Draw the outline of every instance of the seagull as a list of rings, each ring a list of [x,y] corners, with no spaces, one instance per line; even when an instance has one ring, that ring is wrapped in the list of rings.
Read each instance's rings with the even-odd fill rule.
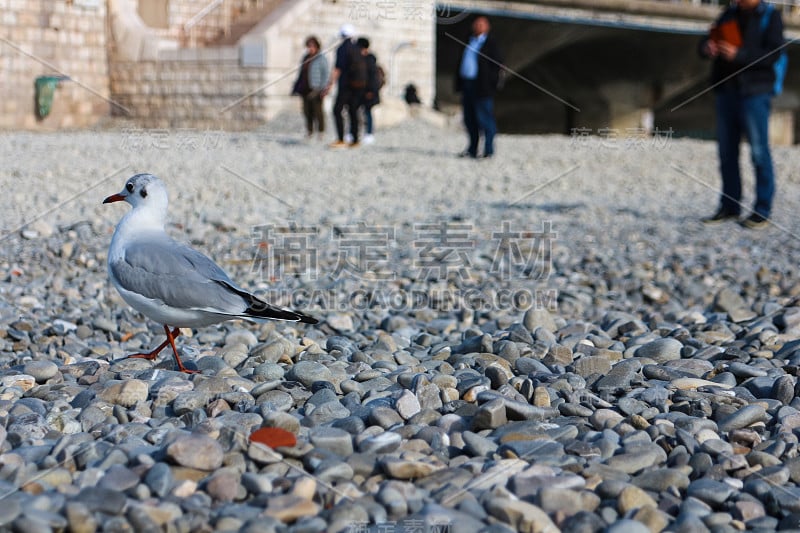
[[[169,344],[172,349],[177,367],[182,373],[197,373],[183,366],[174,341],[180,334],[180,328],[198,328],[238,318],[250,320],[274,319],[311,324],[319,323],[315,318],[299,312],[273,306],[251,293],[237,286],[215,262],[198,251],[169,237],[165,231],[168,208],[168,195],[164,183],[154,175],[144,173],[135,175],[128,179],[122,191],[105,198],[104,204],[122,201],[129,203],[133,208],[121,218],[112,237],[108,255],[108,269],[110,280],[123,299],[132,307],[150,319],[163,325],[167,340],[150,352],[128,356],[153,360]]]

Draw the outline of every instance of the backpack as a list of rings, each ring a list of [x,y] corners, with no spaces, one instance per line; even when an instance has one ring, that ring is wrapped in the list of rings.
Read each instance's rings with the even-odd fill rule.
[[[361,47],[355,45],[351,45],[350,52],[350,58],[347,76],[349,87],[355,89],[365,89],[368,81],[368,67],[366,58],[362,53]]]
[[[376,65],[376,74],[377,88],[380,89],[384,87],[386,79],[385,71],[381,65]]]
[[[780,49],[778,57],[772,66],[775,78],[772,92],[773,96],[781,95],[788,67],[788,55],[784,47]],[[763,34],[768,28],[774,7],[770,4],[765,4],[765,9],[761,20],[760,29]]]

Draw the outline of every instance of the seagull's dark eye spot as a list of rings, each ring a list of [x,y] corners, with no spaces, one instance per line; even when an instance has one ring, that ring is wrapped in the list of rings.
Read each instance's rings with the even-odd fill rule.
[[[130,182],[126,184],[126,189],[129,193],[132,192],[133,192],[134,187],[132,183],[130,183]]]
[[[140,192],[140,196],[143,198],[146,198],[147,196],[147,192],[145,188],[142,188]]]

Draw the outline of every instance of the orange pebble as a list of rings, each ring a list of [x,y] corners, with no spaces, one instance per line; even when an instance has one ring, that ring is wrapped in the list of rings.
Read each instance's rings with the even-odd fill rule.
[[[250,440],[264,444],[272,448],[283,447],[292,447],[296,445],[297,441],[295,435],[292,433],[283,429],[274,427],[265,427],[257,430],[250,435]]]

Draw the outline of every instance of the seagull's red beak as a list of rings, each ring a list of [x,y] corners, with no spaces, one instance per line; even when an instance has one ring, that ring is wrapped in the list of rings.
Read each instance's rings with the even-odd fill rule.
[[[124,201],[126,197],[121,194],[117,193],[110,196],[104,199],[103,204],[111,203],[119,201]]]

